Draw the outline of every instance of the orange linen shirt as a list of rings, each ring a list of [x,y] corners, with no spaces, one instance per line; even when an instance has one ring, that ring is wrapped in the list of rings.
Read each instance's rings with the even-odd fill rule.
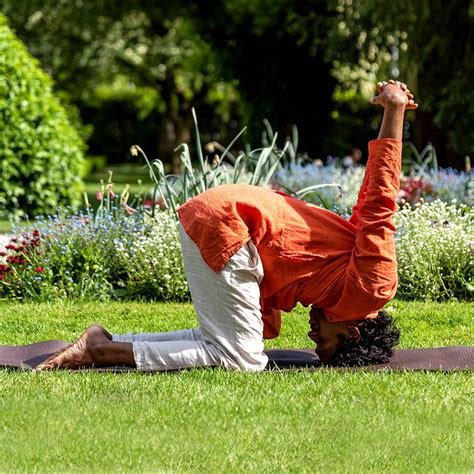
[[[223,185],[209,190],[190,200],[178,209],[178,214],[186,232],[197,245],[206,263],[216,272],[220,272],[230,258],[251,239],[256,246],[263,264],[264,276],[260,284],[262,318],[264,322],[264,338],[270,338],[278,336],[281,323],[280,310],[288,312],[299,302],[305,306],[312,305],[323,309],[329,321],[359,320],[376,316],[378,310],[394,297],[397,285],[397,263],[393,237],[395,229],[392,218],[396,210],[396,199],[399,188],[401,153],[401,142],[391,139],[369,141],[369,159],[359,197],[352,216],[348,221],[334,213],[279,192],[249,185]]]

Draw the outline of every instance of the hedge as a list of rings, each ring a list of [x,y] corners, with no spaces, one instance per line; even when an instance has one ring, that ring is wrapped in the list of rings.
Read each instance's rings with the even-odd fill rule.
[[[53,83],[49,76],[41,69],[37,60],[31,56],[24,45],[9,28],[5,17],[0,14],[0,207],[0,219],[55,213],[58,207],[77,204],[80,198],[81,184],[80,174],[83,167],[85,145],[75,129],[71,126],[64,109],[53,93]]]

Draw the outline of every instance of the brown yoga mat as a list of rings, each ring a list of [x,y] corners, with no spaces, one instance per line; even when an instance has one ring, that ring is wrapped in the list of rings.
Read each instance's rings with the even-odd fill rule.
[[[385,369],[401,371],[406,370],[438,370],[446,372],[460,370],[472,370],[474,366],[474,347],[464,346],[448,347],[421,349],[405,349],[397,350],[389,363],[355,368],[335,368],[339,370],[376,370]],[[32,369],[55,353],[68,345],[65,341],[51,340],[23,346],[0,346],[0,367],[10,367],[28,369]],[[266,351],[269,358],[268,370],[288,369],[299,370],[317,370],[320,366],[320,362],[312,349],[270,349]],[[136,370],[131,368],[121,367],[95,368],[99,371],[113,371]]]

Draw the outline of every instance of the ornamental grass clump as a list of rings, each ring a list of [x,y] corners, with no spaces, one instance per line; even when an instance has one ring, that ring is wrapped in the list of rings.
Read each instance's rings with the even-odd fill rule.
[[[80,177],[84,164],[83,154],[85,145],[78,133],[72,126],[62,105],[53,92],[53,83],[50,77],[42,71],[37,60],[31,56],[25,46],[8,27],[6,17],[0,13],[0,127],[1,131],[0,148],[0,219],[21,218],[56,212],[58,207],[80,203],[82,185]]]
[[[153,197],[152,202],[161,202],[164,208],[173,212],[177,220],[176,208],[190,199],[207,190],[223,184],[245,183],[256,186],[273,187],[273,179],[277,170],[282,170],[286,163],[296,162],[300,157],[297,151],[298,137],[296,128],[293,129],[292,137],[287,137],[284,145],[281,149],[277,147],[278,134],[273,132],[268,122],[264,121],[266,128],[262,147],[251,150],[248,145],[245,150],[234,156],[231,149],[246,129],[241,130],[226,148],[214,142],[207,144],[203,152],[196,114],[193,108],[192,112],[195,131],[197,163],[193,163],[188,144],[181,144],[175,151],[180,151],[181,173],[167,175],[162,161],[158,159],[149,160],[144,151],[137,145],[132,146],[130,150],[132,156],[142,155],[148,167],[150,176],[154,184],[152,192]],[[306,188],[298,191],[287,190],[296,197],[300,198],[312,191],[326,186],[333,187],[340,187],[336,184],[312,184]],[[212,152],[214,156],[207,156],[204,152]],[[156,208],[152,206],[152,216]],[[220,155],[216,154],[220,150]]]
[[[466,207],[459,207],[454,203],[449,204],[438,200],[433,202],[420,202],[413,208],[407,204],[395,215],[395,222],[397,226],[396,241],[398,264],[399,284],[397,296],[403,298],[439,301],[454,298],[472,300],[474,293],[474,209]]]

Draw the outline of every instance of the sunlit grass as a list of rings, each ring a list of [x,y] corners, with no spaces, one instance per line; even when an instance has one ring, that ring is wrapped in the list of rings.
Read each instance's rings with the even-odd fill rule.
[[[312,372],[238,373],[215,369],[197,369],[166,374],[34,373],[0,369],[0,471],[54,472],[59,471],[102,472],[151,471],[186,472],[468,472],[474,464],[472,452],[472,375],[468,372],[450,374],[409,372],[347,373],[324,370]],[[191,305],[130,303],[63,305],[1,303],[0,308],[0,343],[18,344],[47,339],[73,340],[89,323],[100,322],[113,332],[164,331],[195,326],[196,320]],[[397,321],[402,329],[402,347],[426,347],[472,343],[474,304],[453,303],[441,304],[395,302]],[[267,346],[292,347],[312,347],[307,335],[307,310],[300,308],[292,314],[285,316],[282,336]]]

